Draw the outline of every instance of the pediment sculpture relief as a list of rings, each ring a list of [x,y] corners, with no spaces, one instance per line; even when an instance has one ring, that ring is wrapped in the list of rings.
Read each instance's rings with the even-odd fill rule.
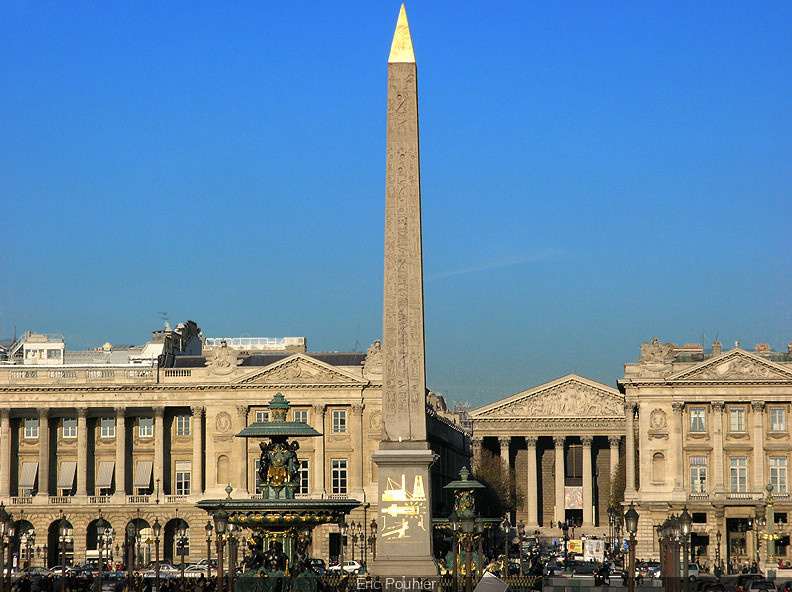
[[[624,414],[622,401],[611,397],[594,388],[580,384],[569,384],[557,386],[542,392],[532,395],[505,407],[496,410],[491,416],[511,417],[515,416],[526,417],[550,417],[563,416],[567,417],[620,416]]]
[[[654,337],[651,342],[646,342],[640,346],[641,351],[641,355],[638,360],[640,363],[649,364],[666,364],[672,362],[675,356],[674,351],[674,345],[670,343],[661,344],[657,337]]]
[[[691,378],[713,380],[736,379],[768,379],[781,378],[788,379],[789,377],[780,374],[769,367],[745,358],[736,358],[723,363],[701,369],[684,376],[685,380]]]
[[[248,380],[251,382],[267,382],[290,383],[317,383],[338,382],[340,377],[338,374],[324,368],[307,363],[303,360],[295,359],[284,364],[263,372]]]

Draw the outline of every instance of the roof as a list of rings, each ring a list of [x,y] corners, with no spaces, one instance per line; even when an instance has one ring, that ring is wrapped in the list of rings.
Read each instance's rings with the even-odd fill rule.
[[[305,352],[304,355],[333,366],[361,366],[367,355],[363,352]],[[284,359],[293,356],[294,352],[259,352],[242,357],[241,367],[265,367]],[[206,356],[177,356],[174,361],[174,368],[189,368],[204,367],[206,363]]]

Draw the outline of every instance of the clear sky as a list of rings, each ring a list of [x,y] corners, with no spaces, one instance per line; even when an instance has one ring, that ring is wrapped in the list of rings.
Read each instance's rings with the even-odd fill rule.
[[[678,343],[723,341],[724,349],[766,343],[783,352],[792,340],[790,206],[792,178],[792,6],[791,2],[521,2],[409,2],[406,6],[418,63],[428,385],[452,400],[483,404],[572,372],[612,385],[651,337]],[[194,319],[207,336],[305,336],[312,351],[362,349],[381,336],[387,58],[400,4],[396,2],[39,2],[7,0],[0,5],[0,337],[27,330],[65,334],[70,349],[147,341],[166,310],[172,323]]]

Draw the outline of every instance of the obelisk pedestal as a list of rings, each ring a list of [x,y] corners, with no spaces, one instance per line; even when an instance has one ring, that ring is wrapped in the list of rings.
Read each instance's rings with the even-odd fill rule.
[[[383,430],[380,448],[372,457],[378,468],[379,482],[377,556],[371,571],[378,576],[408,578],[437,576],[437,568],[433,560],[432,545],[430,465],[437,459],[429,447],[426,436],[426,403],[420,181],[416,66],[405,9],[402,5],[388,63],[388,80],[384,287],[383,310]]]

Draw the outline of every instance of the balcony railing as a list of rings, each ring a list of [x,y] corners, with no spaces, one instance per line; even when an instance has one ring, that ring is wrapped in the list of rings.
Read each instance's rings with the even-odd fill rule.
[[[72,503],[72,496],[51,496],[47,499],[49,499],[49,504],[56,505],[63,505]]]
[[[148,504],[151,496],[145,495],[132,495],[127,497],[127,503],[136,504]]]
[[[188,495],[165,495],[165,503],[180,503],[184,502],[188,500]]]
[[[709,493],[705,492],[690,492],[688,498],[689,500],[694,501],[705,501],[709,499]]]
[[[89,496],[88,501],[89,504],[107,504],[111,502],[111,496]]]
[[[23,505],[32,504],[34,498],[31,496],[26,496],[22,497],[10,497],[10,501],[12,505]]]

